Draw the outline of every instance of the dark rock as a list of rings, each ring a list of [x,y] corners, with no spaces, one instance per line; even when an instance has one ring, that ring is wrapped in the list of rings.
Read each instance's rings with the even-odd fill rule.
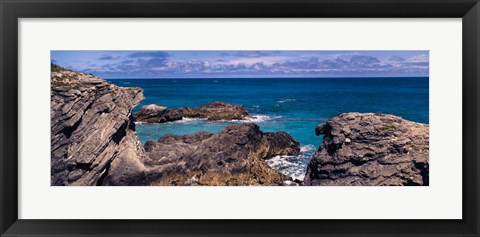
[[[161,123],[173,121],[180,120],[183,118],[183,114],[176,110],[171,110],[164,106],[156,104],[152,104],[150,105],[144,106],[138,111],[134,114],[134,120],[138,122],[155,123]]]
[[[112,85],[97,77],[75,72],[56,66],[52,66],[51,81],[51,185],[103,185],[107,184],[114,185],[140,185],[146,170],[141,161],[145,155],[142,147],[133,129],[133,123],[130,118],[130,109],[144,99],[141,88],[123,88]]]
[[[154,104],[144,106],[134,114],[134,119],[138,122],[157,123],[161,123],[180,120],[183,118],[201,118],[211,120],[242,120],[247,118],[248,114],[247,110],[241,105],[233,105],[228,103],[215,101],[196,108],[182,107],[173,109],[169,109],[163,106]]]
[[[308,167],[304,185],[428,185],[429,161],[429,130],[428,125],[405,120],[399,117],[391,115],[366,113],[345,113],[331,119],[324,124],[318,126],[315,130],[317,135],[324,135],[324,140],[319,149],[314,155]]]
[[[216,135],[209,133],[199,133],[182,136],[168,135],[160,138],[158,142],[148,142],[145,146],[152,163],[165,165],[170,163],[171,169],[155,176],[157,180],[152,180],[152,185],[282,185],[292,179],[284,175],[268,166],[264,159],[280,154],[285,155],[296,155],[299,151],[299,143],[286,133],[264,133],[260,131],[258,126],[254,124],[241,124],[239,125],[230,125]]]
[[[274,133],[268,132],[263,134],[262,145],[265,149],[265,155],[263,155],[264,158],[268,158],[279,155],[298,155],[300,151],[300,146],[299,142],[294,139],[288,134],[284,132],[276,132]]]
[[[215,101],[199,107],[195,109],[198,110],[199,116],[205,118],[209,120],[241,120],[245,119],[248,115],[247,110],[241,105],[234,105],[227,103],[223,102]]]
[[[134,130],[134,125],[130,110],[144,98],[141,88],[124,88],[113,85],[95,76],[74,72],[52,64],[51,81],[51,184],[55,186],[60,185],[283,185],[292,179],[267,166],[263,159],[279,154],[298,154],[299,148],[298,142],[285,133],[262,133],[255,124],[245,124],[229,126],[216,135],[205,132],[180,136],[176,135],[166,135],[155,142],[150,140],[143,147]],[[235,119],[246,113],[237,106],[216,102],[195,109],[187,108],[179,108],[170,111],[157,105],[151,106],[143,110],[145,117],[157,117],[159,113],[168,120],[186,115],[201,116],[210,119],[226,118]],[[231,109],[238,112],[223,112]]]

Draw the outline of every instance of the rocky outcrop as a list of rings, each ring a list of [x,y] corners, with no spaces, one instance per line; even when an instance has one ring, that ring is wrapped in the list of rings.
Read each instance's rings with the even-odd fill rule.
[[[281,185],[290,178],[269,167],[263,159],[279,154],[290,155],[299,154],[299,143],[286,133],[262,133],[257,125],[249,124],[231,125],[216,135],[205,132],[181,136],[175,135],[167,135],[155,142],[151,141],[142,146],[136,134],[131,109],[144,99],[141,88],[124,88],[113,85],[97,77],[71,71],[52,64],[51,81],[51,185],[227,185]],[[235,119],[247,113],[239,107],[220,102],[214,102],[195,109],[194,116],[199,113],[210,119]],[[167,109],[157,106],[152,106],[147,109],[158,112]],[[188,108],[183,109],[187,111],[175,110],[183,115],[190,113]],[[226,107],[239,112],[224,112]]]
[[[139,103],[144,98],[141,88],[123,88],[112,85],[97,77],[75,72],[57,66],[52,64],[51,81],[51,185],[135,185],[143,182],[146,169],[141,160],[145,158],[145,153],[134,131],[134,124],[131,119],[130,112],[131,108]]]
[[[429,169],[429,129],[428,125],[405,120],[399,117],[391,115],[366,113],[345,113],[337,116],[320,125],[316,129],[316,135],[323,135],[323,141],[319,149],[314,155],[308,166],[307,173],[303,185],[428,185]]]
[[[241,105],[234,105],[223,102],[216,101],[196,108],[184,107],[169,109],[165,106],[154,104],[144,106],[134,114],[134,119],[138,122],[157,123],[161,123],[180,120],[183,118],[201,118],[211,120],[242,120],[247,118],[248,114],[247,110]]]
[[[298,155],[300,148],[299,143],[286,133],[262,133],[256,124],[241,124],[229,126],[216,135],[204,132],[182,136],[168,135],[161,138],[156,142],[150,141],[145,144],[145,149],[150,158],[151,165],[171,165],[170,170],[157,175],[157,181],[152,180],[152,185],[281,185],[292,179],[284,175],[268,166],[264,159],[280,154],[285,155]]]

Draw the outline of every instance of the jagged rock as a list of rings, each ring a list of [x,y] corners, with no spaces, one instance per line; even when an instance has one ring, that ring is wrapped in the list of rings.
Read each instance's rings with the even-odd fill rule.
[[[112,185],[133,185],[140,184],[146,170],[144,166],[140,161],[145,155],[142,147],[134,131],[134,124],[130,119],[130,109],[144,99],[141,88],[124,88],[115,86],[95,76],[74,72],[52,64],[51,82],[51,185],[103,185],[107,182]]]
[[[152,185],[281,185],[292,179],[269,167],[263,159],[280,154],[285,155],[298,155],[300,148],[299,143],[286,133],[262,133],[256,124],[241,124],[239,125],[230,125],[216,135],[204,132],[182,136],[168,135],[161,138],[156,142],[150,141],[145,144],[145,149],[153,164],[172,164],[170,171],[162,170],[163,174],[158,174],[156,181],[152,179]]]
[[[113,85],[97,77],[76,72],[52,65],[51,80],[51,184],[55,186],[62,185],[281,185],[292,179],[267,166],[263,159],[279,154],[292,155],[299,153],[299,144],[286,133],[262,133],[257,125],[251,124],[232,125],[215,135],[205,132],[181,136],[175,135],[168,135],[161,138],[156,142],[150,141],[143,146],[138,139],[130,112],[132,108],[143,100],[143,94],[141,88],[124,88]],[[210,119],[225,118],[233,119],[237,116],[245,114],[239,107],[218,102],[198,107],[194,113],[188,108],[179,108],[173,112],[183,114],[200,113]],[[161,113],[168,109],[156,105],[147,107],[151,114]],[[240,113],[221,112],[230,107]]]
[[[233,105],[225,102],[215,101],[196,108],[197,112],[200,117],[206,118],[209,120],[240,120],[244,119],[249,115],[247,111],[243,105]]]
[[[151,105],[144,106],[133,115],[135,121],[139,122],[154,123],[161,123],[180,120],[183,118],[183,114],[177,109],[171,110],[164,106],[155,104],[151,104]]]
[[[247,110],[241,105],[234,105],[223,102],[216,101],[196,108],[182,107],[173,109],[169,109],[164,106],[153,104],[144,106],[134,114],[134,119],[138,122],[157,123],[161,123],[179,120],[183,118],[202,118],[210,120],[244,120],[248,115]]]
[[[429,129],[428,125],[409,121],[393,115],[366,113],[345,113],[337,116],[318,126],[315,130],[317,135],[323,135],[324,139],[319,149],[314,155],[308,167],[304,185],[428,185],[429,167]]]

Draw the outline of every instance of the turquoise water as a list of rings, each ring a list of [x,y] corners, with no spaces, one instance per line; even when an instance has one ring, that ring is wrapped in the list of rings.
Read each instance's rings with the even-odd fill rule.
[[[254,122],[259,125],[262,131],[286,131],[302,144],[302,151],[300,157],[276,157],[268,162],[271,166],[280,170],[289,175],[302,179],[311,155],[318,147],[322,140],[316,136],[314,130],[317,124],[325,122],[329,118],[344,112],[376,112],[392,114],[414,121],[424,123],[429,123],[429,77],[417,77],[415,78],[293,78],[263,79],[259,78],[239,79],[112,79],[108,81],[120,86],[143,88],[146,99],[138,106],[134,108],[134,112],[144,105],[153,104],[161,104],[171,108],[184,106],[195,107],[214,101],[222,101],[234,104],[243,104],[252,116],[249,122]],[[185,134],[206,131],[215,133],[220,131],[229,124],[241,123],[245,121],[227,121],[184,120],[163,124],[137,124],[136,129],[142,144],[149,140],[156,140],[167,133],[178,134]]]

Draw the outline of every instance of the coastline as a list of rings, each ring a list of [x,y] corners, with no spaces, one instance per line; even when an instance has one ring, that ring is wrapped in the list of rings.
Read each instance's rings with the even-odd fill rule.
[[[312,144],[301,144],[287,133],[277,129],[271,132],[261,131],[258,125],[252,123],[251,116],[244,106],[215,101],[194,108],[182,107],[172,109],[159,105],[145,105],[131,115],[125,117],[109,140],[105,140],[106,144],[113,142],[131,148],[122,155],[115,147],[99,150],[98,158],[109,154],[104,165],[98,166],[97,157],[85,162],[76,160],[73,166],[62,164],[62,150],[52,149],[52,162],[60,165],[51,172],[63,172],[67,177],[58,176],[52,185],[158,185],[380,185],[384,184],[403,185],[428,185],[428,145],[428,124],[426,133],[421,129],[422,142],[427,140],[427,154],[424,148],[416,155],[411,156],[411,152],[417,153],[406,148],[395,154],[391,159],[399,159],[396,166],[399,173],[393,176],[381,172],[392,172],[392,169],[375,168],[381,175],[374,177],[372,173],[359,176],[353,171],[360,166],[373,164],[368,157],[377,157],[367,152],[361,163],[347,158],[347,163],[339,162],[339,171],[322,171],[331,164],[335,170],[336,162],[328,160],[333,151],[332,144],[337,148],[358,144],[355,149],[370,149],[376,139],[387,136],[398,136],[411,141],[409,132],[402,127],[402,131],[390,130],[391,125],[383,123],[409,124],[407,127],[417,124],[392,115],[360,113],[344,113],[327,120],[326,125],[333,127],[332,122],[344,117],[351,117],[342,127],[353,127],[360,135],[366,125],[362,125],[365,121],[361,119],[354,123],[348,122],[368,117],[375,129],[364,131],[373,136],[372,142],[368,142],[365,148],[363,139],[356,142],[356,136],[341,140],[339,132],[317,132],[317,135],[326,134],[327,139],[316,138],[321,147],[313,154]],[[63,80],[64,75],[68,75],[75,82],[67,84],[52,85],[52,91],[59,91],[57,97],[67,99],[75,95],[77,102],[87,98],[84,114],[80,116],[78,122],[72,125],[68,119],[65,129],[72,130],[59,137],[52,137],[52,144],[64,144],[67,158],[73,138],[83,147],[106,145],[93,144],[90,136],[77,137],[78,134],[88,134],[78,128],[89,129],[78,125],[84,124],[86,119],[98,124],[98,119],[94,114],[87,116],[91,110],[98,110],[102,114],[109,114],[116,109],[123,99],[114,99],[114,103],[105,107],[105,103],[120,92],[130,89],[111,85],[97,77],[73,72],[65,69],[51,66],[57,71],[51,76]],[[153,122],[163,125],[183,124],[190,122],[220,123],[222,128],[215,134],[203,131],[181,135],[159,135],[152,141],[140,143],[136,130],[141,127],[149,125]],[[301,156],[305,158],[298,163],[308,170],[303,174],[296,172],[279,172],[281,166],[293,166],[291,160],[299,161]],[[87,97],[82,86],[96,84],[95,98]],[[275,101],[281,104],[296,103],[297,99],[289,98]],[[135,102],[126,104],[129,111],[144,98],[142,94]],[[398,147],[397,139],[378,145]],[[341,169],[350,178],[346,179],[338,175]],[[340,149],[334,159],[345,155]],[[349,163],[353,166],[346,171],[342,167]],[[335,178],[335,183],[320,181]],[[66,173],[61,170],[63,166],[71,171]],[[136,119],[144,119],[146,123],[135,122]],[[64,111],[67,104],[58,104],[63,107],[60,112]],[[269,121],[262,117],[257,123]],[[412,144],[408,143],[401,143],[402,148]],[[413,160],[418,158],[418,154],[422,157],[421,161]],[[305,175],[307,181],[298,180]],[[385,161],[381,167],[391,163]],[[52,112],[58,112],[54,105]],[[313,156],[311,162],[306,156]],[[406,167],[399,169],[399,163]],[[297,121],[304,122],[300,117]],[[71,157],[64,161],[70,162]],[[106,139],[102,134],[100,139]],[[93,172],[98,167],[98,173]],[[396,177],[394,183],[391,177]],[[324,154],[325,149],[330,151]]]

